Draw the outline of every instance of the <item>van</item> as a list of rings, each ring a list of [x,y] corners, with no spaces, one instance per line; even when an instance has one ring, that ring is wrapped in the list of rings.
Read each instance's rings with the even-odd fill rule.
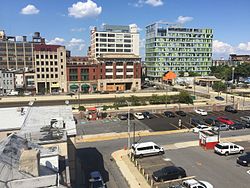
[[[153,142],[144,142],[146,143],[142,143],[134,144],[132,146],[132,155],[133,153],[134,157],[138,157],[142,158],[143,156],[154,155],[161,155],[165,153],[163,147],[158,146],[158,145]]]

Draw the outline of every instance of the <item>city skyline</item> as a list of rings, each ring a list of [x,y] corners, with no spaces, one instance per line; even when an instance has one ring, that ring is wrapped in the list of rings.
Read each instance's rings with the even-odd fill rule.
[[[5,30],[7,35],[19,36],[26,35],[30,38],[32,33],[36,31],[41,32],[41,35],[47,39],[47,43],[65,45],[67,49],[71,50],[73,55],[86,55],[87,49],[90,43],[90,28],[94,26],[100,27],[104,24],[119,25],[125,25],[136,24],[140,30],[140,54],[144,59],[145,43],[145,27],[153,22],[161,20],[173,23],[173,22],[181,24],[185,27],[200,28],[210,28],[214,30],[213,57],[216,59],[223,57],[227,59],[230,53],[249,54],[250,50],[250,37],[248,33],[249,26],[245,20],[250,14],[247,8],[250,4],[247,0],[238,1],[232,0],[228,1],[224,0],[219,1],[213,0],[204,0],[202,4],[195,0],[189,0],[185,1],[177,0],[138,0],[118,1],[110,0],[108,3],[102,0],[89,0],[79,1],[75,0],[65,1],[62,5],[62,1],[56,0],[52,2],[47,0],[42,1],[32,0],[27,0],[21,1],[13,0],[9,1],[3,0],[0,10],[0,15],[1,19],[0,26],[0,30]]]

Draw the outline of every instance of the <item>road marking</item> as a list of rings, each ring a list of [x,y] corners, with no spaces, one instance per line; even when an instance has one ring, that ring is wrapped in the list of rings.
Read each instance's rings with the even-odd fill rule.
[[[169,122],[169,124],[173,126],[177,129],[179,129],[179,127],[178,127],[172,123]]]
[[[250,170],[249,170],[247,172],[250,176]]]

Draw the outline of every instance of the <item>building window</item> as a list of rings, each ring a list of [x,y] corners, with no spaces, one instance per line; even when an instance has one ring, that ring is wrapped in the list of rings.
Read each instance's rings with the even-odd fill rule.
[[[37,78],[39,79],[40,78],[40,74],[37,74]]]
[[[63,59],[61,59],[61,64],[63,61]]]
[[[41,68],[41,72],[44,72],[44,68]]]
[[[39,65],[41,63],[38,61],[36,61],[36,65]]]
[[[46,72],[49,72],[49,68],[46,68]]]
[[[55,68],[55,72],[59,71],[58,70],[58,68]]]
[[[63,56],[63,52],[59,53],[62,55],[60,56]]]
[[[44,61],[41,61],[41,65],[44,66]]]
[[[39,59],[39,55],[37,53],[36,58]]]
[[[57,55],[54,55],[54,59],[57,59]]]
[[[47,62],[46,60],[46,66],[50,65],[49,64],[48,60]]]
[[[42,74],[42,78],[44,78],[44,74]]]
[[[50,68],[50,71],[53,72],[53,68]]]
[[[48,55],[45,55],[45,58],[48,59]]]
[[[41,59],[44,59],[44,55],[41,55]]]
[[[50,61],[50,65],[53,66],[53,61]]]
[[[57,66],[57,61],[54,62],[55,66]]]
[[[37,68],[37,72],[40,72],[40,68]]]
[[[55,78],[58,78],[58,74],[55,74]]]
[[[54,78],[54,75],[53,74],[49,75],[52,77],[50,78]]]
[[[49,78],[49,74],[46,74],[46,78]]]
[[[63,72],[61,72],[61,75],[63,75]]]

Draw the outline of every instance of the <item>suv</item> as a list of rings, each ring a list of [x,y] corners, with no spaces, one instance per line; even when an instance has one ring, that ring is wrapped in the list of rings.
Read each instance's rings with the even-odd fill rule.
[[[237,163],[243,166],[249,166],[250,164],[250,153],[245,153],[245,154],[240,156],[240,157],[237,158]]]
[[[241,146],[231,143],[219,143],[215,145],[214,150],[215,153],[223,155],[235,154],[242,153],[244,152],[244,148]]]
[[[225,111],[233,113],[237,113],[238,111],[232,106],[225,106]]]
[[[166,117],[175,117],[175,114],[173,112],[169,111],[165,111],[164,114]]]
[[[90,177],[89,181],[90,185],[90,188],[106,188],[106,186],[101,175],[99,171],[94,171],[90,173]]]
[[[186,187],[187,188],[214,188],[212,187],[214,186],[209,183],[205,181],[199,181],[195,179],[191,179],[183,181],[182,185]]]
[[[170,180],[179,179],[186,177],[186,173],[184,169],[181,167],[172,166],[169,166],[165,167],[157,171],[153,172],[152,176],[155,181],[157,182],[162,181],[166,181]]]

